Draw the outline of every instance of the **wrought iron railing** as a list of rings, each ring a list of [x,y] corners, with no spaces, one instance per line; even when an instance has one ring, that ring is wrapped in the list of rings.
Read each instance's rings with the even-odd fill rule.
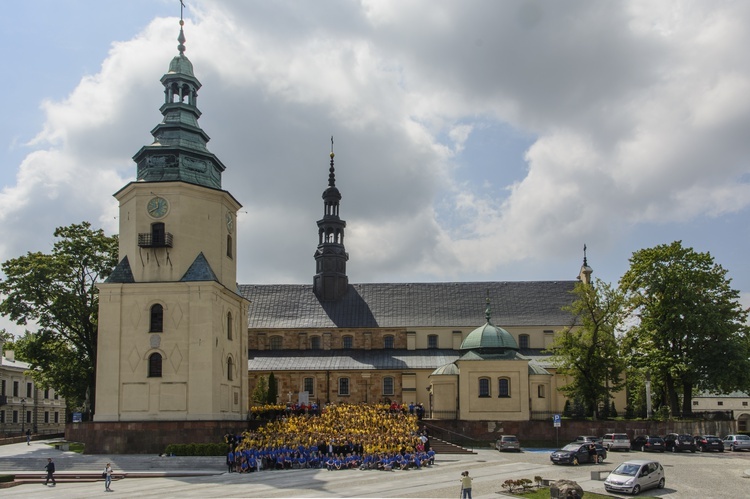
[[[163,234],[141,233],[138,234],[138,246],[145,248],[157,248],[166,247],[171,248],[173,243],[173,235],[167,232]]]

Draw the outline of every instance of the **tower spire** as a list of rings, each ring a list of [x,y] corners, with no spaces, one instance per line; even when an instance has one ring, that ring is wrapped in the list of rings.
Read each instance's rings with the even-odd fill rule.
[[[586,253],[587,249],[586,243],[583,247],[583,263],[579,272],[578,279],[579,280],[588,285],[591,284],[591,274],[593,273],[593,269],[588,266]]]
[[[324,203],[324,217],[317,222],[319,237],[318,246],[314,256],[316,263],[316,271],[313,288],[316,295],[321,301],[335,301],[344,296],[348,288],[348,278],[346,274],[346,264],[348,257],[344,245],[344,230],[347,223],[339,218],[339,204],[342,196],[335,185],[334,150],[334,139],[331,135],[331,146],[328,185],[322,196]]]
[[[180,8],[180,19],[179,23],[180,27],[180,31],[177,39],[179,43],[177,47],[179,52],[181,56],[184,55],[186,48],[184,44],[186,40],[183,29],[184,24],[183,15],[183,10],[185,6],[183,0],[180,0],[181,7]]]

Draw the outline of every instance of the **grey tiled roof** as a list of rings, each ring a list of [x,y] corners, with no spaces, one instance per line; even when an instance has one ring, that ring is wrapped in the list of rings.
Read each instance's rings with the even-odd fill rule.
[[[117,265],[110,275],[105,281],[105,283],[131,283],[135,282],[131,267],[130,267],[128,258],[126,255]]]
[[[218,280],[210,265],[201,251],[184,275],[181,280],[182,282],[201,281],[218,281]]]
[[[442,349],[416,350],[379,350],[284,350],[252,351],[248,363],[248,371],[296,371],[303,370],[307,371],[342,370],[388,370],[433,369],[455,361],[458,357],[458,351]]]
[[[352,284],[343,298],[336,302],[322,302],[313,294],[312,285],[239,285],[241,294],[252,302],[249,308],[249,327],[257,329],[302,328],[318,328],[437,327],[476,328],[485,323],[484,313],[487,294],[490,298],[492,323],[503,327],[514,326],[547,326],[551,328],[570,323],[573,317],[560,309],[574,300],[571,292],[576,281],[526,281],[519,282],[387,283]]]

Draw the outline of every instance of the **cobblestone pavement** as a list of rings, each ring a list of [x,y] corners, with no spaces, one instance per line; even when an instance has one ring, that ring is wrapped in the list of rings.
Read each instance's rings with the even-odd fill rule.
[[[667,483],[665,489],[644,491],[640,496],[678,499],[697,498],[744,498],[750,496],[750,452],[714,454],[654,454],[613,452],[603,465],[553,466],[549,459],[549,451],[525,451],[521,453],[502,453],[487,449],[478,450],[475,455],[439,455],[435,465],[421,470],[388,472],[349,470],[336,471],[314,470],[265,471],[244,475],[223,473],[223,458],[162,458],[138,455],[114,456],[85,456],[56,450],[43,442],[32,442],[31,446],[15,444],[0,447],[0,472],[39,471],[39,464],[52,456],[58,464],[58,477],[67,471],[99,471],[107,460],[117,464],[115,471],[129,472],[151,470],[158,478],[128,478],[114,482],[112,496],[148,498],[299,497],[364,497],[458,498],[460,472],[467,469],[474,478],[473,499],[503,498],[502,483],[508,479],[541,477],[551,479],[565,478],[575,480],[586,490],[605,494],[602,481],[592,480],[590,472],[595,469],[612,469],[621,462],[630,459],[653,457],[665,466]],[[37,484],[21,485],[0,491],[2,498],[84,498],[101,496],[104,492],[103,482],[62,483],[53,488]],[[176,471],[195,471],[204,475],[187,477],[169,476]]]

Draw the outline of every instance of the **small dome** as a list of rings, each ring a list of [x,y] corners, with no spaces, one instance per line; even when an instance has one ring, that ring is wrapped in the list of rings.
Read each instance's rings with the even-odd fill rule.
[[[487,349],[509,349],[518,350],[519,348],[517,343],[513,336],[501,327],[497,327],[491,324],[488,319],[488,322],[473,331],[465,338],[460,347],[460,350]]]
[[[459,368],[453,363],[449,363],[438,368],[433,371],[429,376],[438,375],[459,375]]]
[[[179,55],[174,57],[171,62],[169,68],[169,73],[173,73],[186,75],[194,77],[193,69],[193,65],[189,60],[183,53]]]

